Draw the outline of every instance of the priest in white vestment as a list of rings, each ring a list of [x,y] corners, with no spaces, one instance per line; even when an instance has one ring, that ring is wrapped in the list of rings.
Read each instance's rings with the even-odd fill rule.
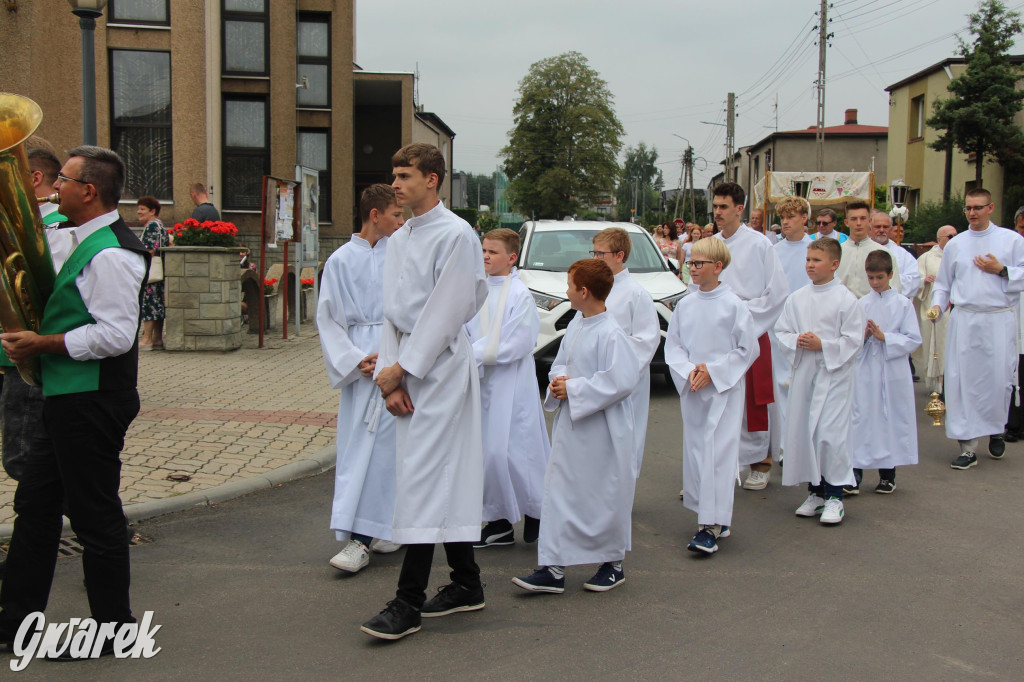
[[[918,258],[918,271],[922,279],[922,285],[914,299],[915,307],[917,311],[922,339],[922,344],[912,356],[916,358],[918,366],[923,367],[926,385],[930,391],[942,393],[945,343],[948,316],[943,316],[934,323],[927,318],[927,312],[930,306],[933,285],[938,274],[944,248],[948,241],[957,234],[956,228],[950,224],[938,229],[936,236],[937,244]]]
[[[946,436],[959,441],[961,453],[950,465],[955,469],[966,469],[977,465],[976,453],[980,437],[989,436],[989,454],[1000,459],[1005,451],[1003,434],[1017,372],[1017,308],[1024,285],[1024,238],[1012,230],[1001,228],[989,220],[994,207],[988,190],[971,190],[965,199],[965,211],[971,229],[952,238],[945,247],[931,299],[930,319],[944,316],[948,304],[952,303],[946,338],[945,376]]]

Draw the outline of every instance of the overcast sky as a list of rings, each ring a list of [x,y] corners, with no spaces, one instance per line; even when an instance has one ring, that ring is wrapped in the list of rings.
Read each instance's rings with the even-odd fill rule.
[[[579,51],[607,82],[626,133],[625,146],[642,141],[657,148],[667,187],[677,187],[684,142],[674,135],[686,137],[709,165],[696,164],[695,186],[704,187],[724,157],[725,127],[701,122],[723,123],[727,92],[737,93],[737,147],[755,143],[775,129],[775,101],[778,97],[778,130],[794,130],[816,124],[817,17],[820,1],[812,0],[674,0],[514,0],[500,3],[489,0],[357,0],[357,63],[367,70],[420,71],[419,102],[440,116],[456,132],[454,165],[457,170],[490,173],[501,162],[496,153],[506,143],[519,82],[536,61],[570,51]],[[846,108],[858,108],[860,124],[888,125],[888,97],[883,88],[955,53],[955,31],[966,37],[967,14],[977,8],[976,0],[833,0],[829,14],[833,36],[827,56],[826,125],[841,125]],[[1024,10],[1024,2],[1009,0],[1010,9]]]

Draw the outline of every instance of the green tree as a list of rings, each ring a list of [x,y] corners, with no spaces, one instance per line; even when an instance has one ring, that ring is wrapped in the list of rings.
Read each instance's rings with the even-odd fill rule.
[[[618,209],[617,214],[620,219],[628,219],[635,204],[637,218],[641,218],[641,213],[646,209],[658,209],[660,201],[660,193],[664,186],[663,172],[657,168],[658,151],[655,147],[648,148],[644,142],[640,142],[636,147],[626,147],[624,162],[620,174],[616,196]]]
[[[503,168],[510,180],[507,195],[512,206],[520,213],[538,218],[559,218],[576,213],[580,205],[595,203],[601,194],[613,191],[619,173],[617,160],[623,129],[612,107],[613,97],[605,82],[580,53],[571,52],[534,63],[519,85],[519,98],[513,111],[515,125],[509,133],[509,142],[500,152],[504,159]]]
[[[493,207],[495,185],[493,176],[489,174],[481,174],[467,173],[467,203],[468,207],[478,209],[480,204]]]
[[[1004,165],[1019,159],[1024,151],[1024,132],[1013,122],[1024,101],[1024,92],[1017,91],[1016,83],[1022,76],[1020,68],[1009,61],[1008,50],[1014,46],[1014,38],[1024,27],[1017,12],[1009,11],[1000,0],[982,0],[978,12],[969,16],[970,31],[976,37],[970,44],[959,38],[959,51],[966,61],[966,71],[950,82],[948,89],[952,97],[934,102],[933,115],[926,121],[929,126],[942,133],[931,145],[934,149],[950,153],[954,146],[966,155],[974,154],[976,161],[976,185],[981,187],[984,162],[990,156]]]

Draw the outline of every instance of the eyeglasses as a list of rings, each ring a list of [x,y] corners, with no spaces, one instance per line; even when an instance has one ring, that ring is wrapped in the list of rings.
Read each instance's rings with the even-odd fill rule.
[[[827,220],[821,221],[823,220],[818,220],[817,222],[816,220],[816,225],[821,226],[827,226],[833,223],[831,220]]]
[[[964,212],[967,213],[974,211],[980,211],[988,207],[990,205],[981,205],[975,206],[969,205],[965,205]]]
[[[713,264],[713,261],[705,261],[689,260],[684,263],[687,267],[692,268],[696,270],[702,270],[703,266],[709,264]]]
[[[61,173],[57,173],[57,178],[63,182],[73,181],[81,184],[85,185],[92,184],[82,180],[65,175]]]
[[[594,258],[602,258],[606,255],[612,255],[616,253],[620,253],[621,251],[614,252],[606,251],[602,251],[592,250],[588,253]]]

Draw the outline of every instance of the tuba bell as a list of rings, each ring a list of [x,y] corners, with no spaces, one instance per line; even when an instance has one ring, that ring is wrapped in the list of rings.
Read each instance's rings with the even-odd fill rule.
[[[34,132],[42,120],[42,110],[32,99],[9,93],[0,93],[0,328],[7,332],[30,330],[38,332],[44,307],[53,289],[55,274],[47,240],[45,236],[31,179],[24,143]],[[38,359],[18,365],[20,376],[31,385],[39,385],[40,379]]]

